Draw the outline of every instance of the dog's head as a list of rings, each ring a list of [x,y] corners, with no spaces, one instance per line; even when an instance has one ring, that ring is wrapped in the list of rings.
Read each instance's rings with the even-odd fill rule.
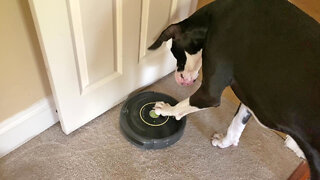
[[[205,29],[193,28],[187,28],[180,24],[173,24],[163,31],[159,37],[148,49],[153,50],[159,48],[163,42],[168,41],[167,44],[170,48],[173,55],[177,61],[177,67],[175,73],[175,78],[178,84],[185,86],[192,85],[196,80],[199,74],[200,69],[202,64],[202,50],[205,33]]]

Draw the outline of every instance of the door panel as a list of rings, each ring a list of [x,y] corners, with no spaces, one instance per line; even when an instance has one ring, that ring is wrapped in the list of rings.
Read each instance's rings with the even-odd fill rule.
[[[75,59],[77,66],[78,76],[81,89],[81,94],[91,90],[89,89],[95,89],[105,84],[118,78],[121,74],[122,65],[120,57],[122,55],[116,53],[117,45],[120,45],[119,39],[116,34],[117,28],[121,27],[121,20],[116,14],[115,9],[121,10],[120,3],[117,4],[115,1],[103,1],[99,0],[89,1],[85,0],[77,1],[72,1],[68,1],[69,13],[69,18],[70,18],[73,43],[74,47]]]
[[[71,13],[71,19],[79,18],[82,23],[83,35],[84,42],[85,51],[85,55],[88,72],[89,82],[94,82],[99,80],[103,78],[116,72],[115,69],[116,60],[114,52],[116,44],[116,39],[114,38],[116,34],[115,23],[117,22],[114,22],[115,16],[113,5],[114,1],[89,0],[81,0],[79,1],[69,1],[70,7],[74,7],[73,3],[79,3],[80,5],[78,9],[73,9],[81,16],[74,16],[73,17]]]
[[[179,0],[72,0],[29,0],[30,5],[35,23],[54,97],[63,131],[68,134],[125,99],[128,94],[136,89],[154,82],[174,70],[175,62],[168,49],[164,46],[153,52],[147,52],[147,47],[160,33],[172,18],[172,14],[179,9]],[[190,7],[193,11],[196,4],[191,1],[181,0],[189,6],[181,11],[185,19],[190,12]]]
[[[169,23],[170,19],[172,4],[176,2],[175,0],[143,0],[142,3],[142,11],[141,24],[140,45],[140,52],[139,57],[142,58],[149,53],[151,52],[146,50],[152,43],[160,34],[159,30],[166,28],[166,27]]]

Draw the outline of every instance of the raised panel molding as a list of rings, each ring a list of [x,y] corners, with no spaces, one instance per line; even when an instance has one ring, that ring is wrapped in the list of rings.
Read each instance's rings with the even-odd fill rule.
[[[144,59],[142,58],[148,54],[148,53],[147,49],[151,42],[160,35],[161,31],[168,25],[173,22],[174,11],[175,12],[177,8],[178,0],[166,0],[164,1],[169,1],[169,3],[162,3],[165,5],[169,5],[167,9],[161,9],[161,13],[165,13],[164,14],[153,16],[149,10],[155,8],[149,8],[154,4],[161,3],[165,0],[156,0],[152,1],[148,0],[142,0],[142,5],[141,22],[140,43],[139,60]],[[149,24],[152,23],[156,23],[156,26],[152,25]],[[154,29],[149,29],[152,28]]]
[[[88,61],[86,53],[86,48],[83,29],[83,24],[81,14],[80,4],[79,0],[68,0],[67,2],[68,6],[70,25],[72,32],[72,36],[74,52],[74,55],[77,67],[78,78],[80,90],[80,95],[84,95],[96,89],[117,78],[122,75],[123,71],[122,53],[122,10],[122,0],[113,0],[112,3],[113,14],[112,23],[114,43],[113,46],[114,47],[113,51],[115,56],[113,57],[114,65],[113,73],[107,75],[93,82],[90,82],[90,77],[88,69]]]

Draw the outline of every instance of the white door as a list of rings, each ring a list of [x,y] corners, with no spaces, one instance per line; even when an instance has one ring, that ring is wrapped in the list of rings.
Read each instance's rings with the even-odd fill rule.
[[[67,135],[125,99],[128,94],[138,88],[152,83],[174,70],[175,66],[175,61],[165,46],[154,52],[150,52],[146,49],[160,33],[173,19],[182,20],[195,10],[197,1],[193,0],[29,0],[30,5],[52,89],[62,128]]]

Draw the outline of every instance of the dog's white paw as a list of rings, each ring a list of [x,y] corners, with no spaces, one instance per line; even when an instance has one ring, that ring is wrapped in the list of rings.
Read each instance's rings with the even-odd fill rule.
[[[162,102],[156,102],[155,106],[154,107],[155,113],[158,115],[166,116],[170,116],[174,115],[172,113],[173,108],[170,104]]]
[[[232,145],[235,146],[239,145],[238,144],[238,140],[234,140],[225,136],[222,134],[221,134],[218,133],[214,134],[212,138],[212,142],[211,142],[213,146],[221,148],[226,148]]]
[[[154,107],[155,112],[157,115],[168,116],[174,116],[176,120],[180,120],[184,115],[178,112],[177,113],[175,107],[170,105],[170,104],[162,102],[157,102]]]

